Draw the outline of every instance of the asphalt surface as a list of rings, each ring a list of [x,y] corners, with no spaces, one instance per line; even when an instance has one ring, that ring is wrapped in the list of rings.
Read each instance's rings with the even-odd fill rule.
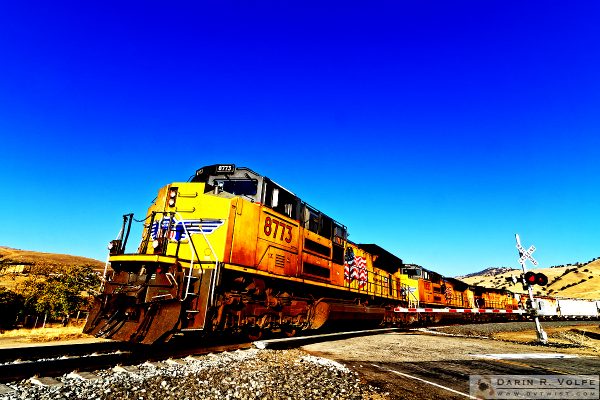
[[[303,349],[313,354],[333,359],[359,372],[367,384],[379,387],[386,397],[393,399],[460,399],[469,398],[469,376],[474,375],[597,375],[600,371],[600,357],[559,348],[502,342],[488,339],[433,335],[420,332],[405,332],[378,335],[364,338],[358,338],[307,345]]]

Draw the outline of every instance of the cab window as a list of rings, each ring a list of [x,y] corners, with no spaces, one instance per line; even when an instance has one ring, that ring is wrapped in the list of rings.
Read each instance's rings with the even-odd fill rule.
[[[333,220],[329,217],[325,215],[322,214],[321,217],[320,221],[319,234],[324,237],[331,239],[332,237]]]
[[[316,210],[305,204],[304,217],[304,227],[312,232],[317,233],[319,232],[320,217],[320,213]]]
[[[421,277],[421,270],[416,268],[403,268],[401,273],[407,275],[412,278],[416,278]]]
[[[297,197],[293,194],[282,188],[270,181],[266,182],[264,197],[264,204],[275,211],[297,220],[298,201]]]
[[[217,179],[214,181],[214,185],[219,187],[219,189],[228,193],[235,195],[256,196],[257,190],[258,180],[238,179]]]

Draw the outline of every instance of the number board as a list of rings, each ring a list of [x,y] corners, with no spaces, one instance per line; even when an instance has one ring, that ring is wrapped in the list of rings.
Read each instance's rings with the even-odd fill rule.
[[[266,215],[264,219],[263,227],[262,227],[264,235],[270,239],[283,244],[292,244],[294,237],[295,230],[294,232],[295,225],[292,225],[274,216],[270,215]]]
[[[225,164],[221,165],[217,165],[215,171],[216,169],[216,173],[227,174],[236,172],[235,171],[235,165],[233,164]]]

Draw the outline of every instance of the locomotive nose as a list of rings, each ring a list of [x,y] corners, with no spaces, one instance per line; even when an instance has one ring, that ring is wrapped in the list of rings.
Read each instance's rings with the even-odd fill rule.
[[[115,263],[116,270],[111,279],[105,282],[104,293],[96,299],[93,309],[84,329],[85,333],[109,339],[137,342],[150,344],[166,336],[176,328],[181,312],[181,304],[179,300],[181,283],[181,274],[177,264],[149,263],[142,264],[136,263]]]

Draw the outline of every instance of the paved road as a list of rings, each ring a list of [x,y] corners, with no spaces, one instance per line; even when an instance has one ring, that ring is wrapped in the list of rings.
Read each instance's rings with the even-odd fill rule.
[[[571,350],[516,344],[483,339],[428,335],[416,332],[395,333],[308,345],[303,348],[314,354],[333,359],[343,363],[362,374],[369,383],[377,386],[389,394],[389,399],[462,399],[469,398],[469,376],[490,374],[503,375],[541,375],[554,374],[581,375],[598,374],[600,370],[600,357],[579,355]]]

